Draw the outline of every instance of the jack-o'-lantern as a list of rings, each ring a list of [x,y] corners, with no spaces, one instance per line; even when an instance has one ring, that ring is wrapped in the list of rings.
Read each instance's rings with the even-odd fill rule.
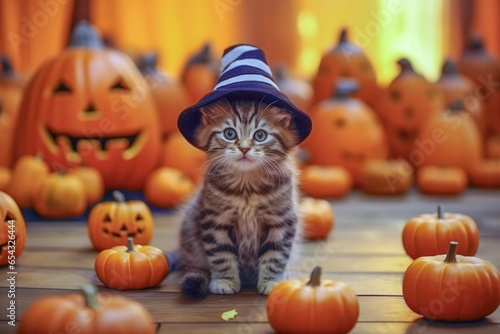
[[[86,22],[82,22],[75,28],[68,48],[58,55],[41,66],[33,76],[25,91],[19,115],[23,122],[18,122],[13,150],[16,158],[22,155],[42,152],[45,160],[53,170],[62,168],[67,170],[82,164],[97,169],[102,174],[106,188],[140,189],[149,173],[157,164],[160,145],[160,129],[154,102],[150,94],[147,84],[135,65],[130,59],[117,51],[103,48],[102,42],[92,27]]]
[[[177,129],[177,119],[180,112],[190,105],[190,99],[184,87],[172,77],[157,68],[158,57],[156,53],[148,53],[139,59],[138,64],[138,68],[144,76],[148,84],[157,108],[161,125],[161,132],[164,137]]]
[[[420,74],[414,70],[409,60],[403,58],[398,61],[400,68],[400,74],[390,83],[382,97],[383,111],[382,115],[386,129],[390,149],[392,157],[399,158],[404,158],[408,160],[413,164],[411,157],[414,142],[422,125],[430,118],[441,109],[443,104],[440,91],[436,85],[430,82]]]
[[[137,200],[132,200],[126,201],[124,195],[118,191],[114,191],[113,194],[115,201],[102,202],[94,206],[89,213],[88,222],[88,233],[93,246],[99,251],[116,246],[127,244],[127,238],[132,236],[134,243],[145,245],[149,244],[153,234],[154,226],[152,214],[150,209],[144,202]]]
[[[437,82],[443,93],[443,99],[444,105],[448,105],[457,100],[462,100],[464,109],[467,112],[472,116],[478,127],[482,135],[486,136],[486,119],[484,113],[484,104],[477,96],[475,91],[477,87],[469,78],[459,73],[458,69],[455,63],[451,60],[447,60],[443,63],[441,76]]]
[[[383,128],[378,118],[370,108],[360,100],[350,97],[351,93],[357,89],[357,84],[351,80],[343,80],[338,83],[333,97],[318,104],[311,113],[314,126],[312,131],[304,146],[310,152],[310,164],[329,165],[336,165],[346,168],[353,177],[355,184],[360,185],[363,175],[363,167],[366,161],[371,159],[378,160],[385,160],[388,156],[388,149]]]
[[[205,43],[200,51],[191,56],[184,66],[181,76],[181,81],[184,85],[191,99],[191,103],[196,103],[205,95],[211,92],[218,81],[219,71],[219,65],[212,54],[211,45],[210,43]]]
[[[12,142],[20,103],[22,94],[22,88],[6,56],[1,57],[2,68],[0,74],[0,166],[11,167],[12,163]]]
[[[485,102],[486,106],[485,116],[487,120],[487,134],[500,133],[500,92],[498,89],[498,83],[500,80],[500,67],[497,60],[491,56],[485,48],[481,37],[476,35],[472,36],[457,65],[461,73],[473,81],[476,86],[475,91],[476,96],[481,100]]]
[[[300,109],[304,111],[308,112],[311,104],[312,92],[312,87],[307,83],[297,78],[291,76],[282,65],[279,65],[274,68],[273,72],[275,81],[280,90]]]
[[[353,96],[362,100],[374,109],[379,89],[377,85],[375,72],[369,60],[363,51],[355,45],[349,42],[347,38],[347,28],[341,30],[338,44],[326,52],[321,59],[317,72],[313,80],[313,103],[316,104],[331,97],[331,91],[334,91],[337,81],[347,78],[352,78],[359,82],[360,87],[358,91],[353,94]]]
[[[470,115],[463,110],[462,102],[458,101],[451,105],[447,110],[436,115],[423,126],[415,142],[414,150],[415,156],[414,162],[421,166],[451,167],[462,168],[469,176],[473,171],[475,166],[478,161],[482,160],[481,138],[476,124]]]
[[[25,247],[26,239],[26,229],[25,220],[16,202],[7,194],[0,191],[0,240],[0,266],[5,265],[9,263],[9,257],[15,261],[22,253]]]

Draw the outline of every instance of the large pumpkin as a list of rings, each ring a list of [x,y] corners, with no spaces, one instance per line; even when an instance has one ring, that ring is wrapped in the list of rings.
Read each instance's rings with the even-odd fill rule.
[[[349,42],[347,38],[347,29],[343,28],[340,33],[338,44],[326,52],[321,59],[317,72],[313,80],[313,103],[316,104],[329,98],[334,90],[338,81],[347,78],[353,78],[359,82],[360,89],[354,93],[354,97],[359,98],[369,105],[374,109],[379,91],[377,84],[375,72],[369,60],[363,51],[355,45]]]
[[[382,160],[388,158],[388,151],[384,132],[379,120],[372,110],[360,100],[350,97],[351,93],[357,89],[357,84],[351,80],[345,80],[338,83],[336,91],[333,97],[318,104],[311,113],[314,126],[309,138],[304,143],[304,147],[310,151],[310,164],[329,165],[336,165],[346,168],[352,175],[356,184],[360,184],[362,180],[364,163],[370,159],[377,159]]]
[[[0,217],[1,221],[0,232],[0,266],[8,264],[15,266],[15,262],[21,255],[25,247],[26,239],[26,227],[25,220],[16,202],[7,194],[0,191]]]
[[[391,155],[396,158],[405,158],[415,165],[412,161],[412,153],[414,142],[418,135],[420,128],[429,118],[440,110],[442,105],[442,100],[440,92],[436,85],[431,83],[421,75],[415,72],[411,64],[408,59],[400,59],[398,63],[400,67],[400,74],[391,82],[382,96],[383,104],[383,118],[387,133]]]
[[[130,59],[117,51],[103,48],[102,43],[92,27],[84,21],[75,28],[68,48],[56,57],[44,63],[33,76],[25,91],[19,116],[23,121],[18,123],[15,137],[14,154],[15,158],[40,151],[53,170],[61,168],[68,169],[81,164],[98,169],[102,174],[106,188],[140,189],[149,173],[157,164],[160,145],[160,130],[155,106],[146,82]]]
[[[2,68],[0,74],[0,166],[10,167],[12,164],[12,145],[15,127],[17,119],[19,106],[21,101],[22,91],[21,85],[12,68],[6,56],[1,57]]]

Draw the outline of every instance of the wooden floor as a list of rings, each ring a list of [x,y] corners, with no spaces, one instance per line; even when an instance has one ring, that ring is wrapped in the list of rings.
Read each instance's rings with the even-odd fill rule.
[[[336,226],[326,241],[302,243],[299,256],[292,265],[293,277],[306,277],[315,265],[323,266],[324,277],[344,281],[352,287],[360,298],[360,317],[352,333],[500,333],[500,308],[486,320],[462,325],[428,323],[408,309],[402,297],[401,286],[403,273],[411,261],[405,253],[401,243],[401,231],[406,219],[420,213],[433,211],[438,203],[444,203],[445,211],[466,213],[476,220],[481,232],[481,243],[477,256],[489,260],[500,269],[500,191],[472,190],[457,198],[444,198],[424,196],[414,191],[403,197],[385,198],[367,196],[354,191],[345,199],[332,201],[336,216]],[[17,262],[16,311],[19,320],[29,305],[38,298],[49,295],[64,294],[76,290],[86,282],[92,282],[104,291],[123,294],[144,304],[158,324],[158,333],[272,333],[265,311],[265,297],[258,295],[252,288],[234,296],[220,296],[212,295],[202,301],[194,302],[183,300],[176,284],[178,273],[171,273],[160,287],[139,291],[116,292],[103,287],[96,277],[93,266],[97,252],[92,249],[84,222],[29,222],[27,248]],[[156,232],[152,244],[166,250],[176,249],[179,218],[175,213],[155,215]],[[7,324],[5,307],[7,303],[7,268],[0,268],[0,302],[1,308],[0,333],[15,333],[14,329]],[[235,308],[239,315],[227,322],[220,319],[222,313]]]

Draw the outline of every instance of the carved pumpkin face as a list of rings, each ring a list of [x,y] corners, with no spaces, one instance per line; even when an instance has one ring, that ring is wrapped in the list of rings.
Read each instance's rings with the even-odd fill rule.
[[[0,265],[4,265],[8,264],[9,258],[9,246],[14,246],[15,250],[15,259],[18,259],[25,247],[26,237],[26,227],[24,218],[18,206],[12,198],[7,194],[3,192],[0,192],[0,217],[1,221],[0,232]],[[14,239],[12,239],[11,235],[15,235]],[[11,222],[15,220],[15,224]],[[11,234],[13,230],[14,234]]]
[[[388,151],[384,131],[378,119],[370,108],[359,100],[345,96],[337,95],[337,97],[324,101],[311,112],[314,126],[311,134],[307,140],[305,147],[310,151],[310,163],[324,165],[336,165],[346,168],[354,178],[355,184],[360,184],[363,172],[363,166],[366,161],[372,159],[379,160],[388,158]]]
[[[19,123],[16,133],[15,151],[17,156],[42,152],[47,163],[54,169],[61,167],[70,168],[81,164],[96,168],[102,174],[106,188],[140,189],[150,171],[155,167],[158,157],[160,141],[160,130],[154,103],[144,80],[131,60],[116,51],[102,49],[90,43],[83,46],[78,44],[78,34],[72,47],[64,51],[60,55],[44,64],[35,74],[27,88],[19,115],[24,121]],[[97,38],[93,33],[85,30],[81,34],[90,34],[85,41]],[[75,30],[82,29],[92,29],[88,26],[79,26]]]
[[[127,245],[127,237],[132,237],[135,244],[147,245],[152,238],[154,226],[152,214],[149,208],[144,202],[136,200],[125,201],[124,195],[116,191],[113,193],[116,201],[102,202],[93,207],[88,218],[88,231],[91,242],[97,250],[104,250],[116,246]]]
[[[437,87],[422,76],[414,71],[410,62],[406,59],[401,59],[398,63],[401,69],[401,73],[390,83],[383,97],[384,101],[384,114],[381,116],[384,118],[390,147],[392,156],[398,158],[402,157],[408,159],[421,126],[425,122],[442,107],[442,101],[440,92]]]
[[[315,104],[329,98],[334,90],[338,80],[344,78],[353,78],[359,83],[360,87],[358,91],[353,94],[353,96],[362,100],[366,103],[373,107],[378,92],[375,73],[372,65],[362,50],[347,41],[347,30],[343,29],[340,34],[339,43],[324,55],[320,62],[317,73],[313,80],[313,86],[314,92],[313,103]]]

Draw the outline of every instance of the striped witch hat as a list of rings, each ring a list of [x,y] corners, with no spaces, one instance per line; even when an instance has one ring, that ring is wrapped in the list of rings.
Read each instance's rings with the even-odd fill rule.
[[[312,125],[310,117],[294,105],[279,89],[273,80],[271,71],[266,61],[264,52],[257,47],[250,45],[236,45],[225,49],[221,62],[221,71],[218,82],[212,92],[201,98],[199,102],[183,111],[178,117],[178,128],[185,138],[193,145],[198,147],[195,138],[195,131],[201,123],[201,108],[210,104],[221,98],[225,98],[229,101],[242,100],[253,100],[273,105],[289,112],[292,116],[292,120],[301,142],[309,135]]]

